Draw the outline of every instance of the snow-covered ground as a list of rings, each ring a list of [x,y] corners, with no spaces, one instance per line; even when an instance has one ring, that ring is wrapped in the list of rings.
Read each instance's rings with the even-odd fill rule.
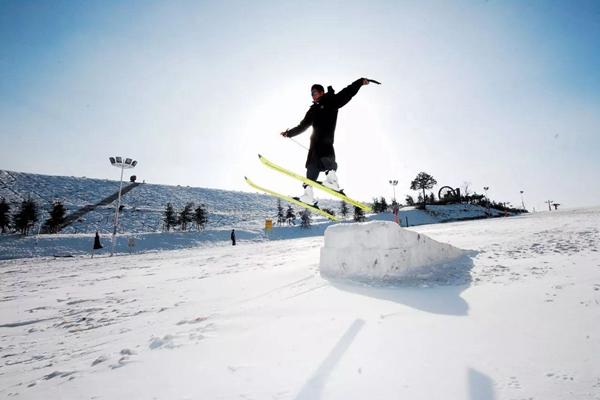
[[[188,231],[121,233],[117,236],[115,251],[122,254],[204,247],[210,247],[229,244],[231,228],[235,228],[237,238],[242,241],[284,240],[303,237],[322,236],[327,228],[333,223],[323,217],[313,216],[313,222],[310,229],[300,229],[298,220],[296,225],[275,226],[271,232],[266,233],[260,226],[264,226],[264,220],[254,220],[250,227],[240,229],[236,224],[228,227],[208,228],[202,231]],[[57,256],[78,256],[91,254],[95,233],[67,233],[24,236],[17,234],[0,234],[0,260],[18,258]],[[483,207],[472,205],[455,205],[453,206],[439,206],[452,209],[445,212],[443,217],[433,215],[438,206],[430,206],[426,212],[409,206],[400,210],[400,217],[404,227],[408,221],[409,226],[438,223],[450,220],[480,218],[487,212]],[[105,248],[95,252],[99,255],[111,252],[111,233],[100,233],[101,242]],[[373,221],[393,221],[395,216],[390,212],[368,215],[367,219]],[[128,243],[130,238],[133,238],[134,247],[130,249]],[[498,216],[499,212],[495,211],[492,215]]]
[[[47,258],[0,261],[0,398],[35,399],[536,399],[600,399],[600,208],[413,227],[409,229],[470,252],[433,277],[393,285],[369,285],[324,279],[319,272],[319,255],[324,241],[322,236],[272,241],[241,241],[239,246],[220,246],[113,257],[55,259]]]
[[[116,252],[129,253],[128,238],[134,237],[137,252],[179,249],[201,246],[211,246],[228,241],[230,230],[235,228],[241,240],[263,240],[265,219],[277,220],[277,199],[263,194],[190,187],[147,184],[140,184],[122,197],[123,209],[120,214],[119,235]],[[0,236],[0,259],[62,255],[75,255],[90,254],[95,232],[99,230],[103,243],[107,243],[113,230],[115,203],[103,205],[84,215],[56,235],[37,235],[41,224],[48,218],[48,211],[54,200],[62,200],[69,215],[86,206],[96,204],[118,190],[119,182],[115,181],[77,177],[53,176],[0,170],[0,198],[5,198],[11,205],[13,213],[17,211],[21,201],[30,197],[38,204],[40,214],[38,222],[32,230],[33,236],[24,237],[16,234]],[[403,226],[409,226],[503,215],[499,211],[468,204],[456,204],[445,206],[428,206],[426,211],[410,207],[401,208],[399,217]],[[208,213],[208,221],[205,231],[198,232],[163,233],[163,213],[167,203],[171,203],[178,213],[188,202],[205,205]],[[313,214],[314,229],[307,231],[292,230],[281,228],[272,234],[272,238],[276,239],[322,235],[329,222],[324,218]],[[332,209],[338,216],[341,203],[338,199],[322,198],[319,202],[320,207]],[[393,214],[369,215],[369,219],[393,220]],[[294,206],[297,216],[304,209]],[[282,205],[286,211],[288,205],[284,202]]]
[[[332,223],[324,218],[313,216],[313,222],[310,229],[301,229],[298,224],[291,226],[275,226],[273,231],[266,233],[260,226],[265,220],[253,220],[251,226],[240,229],[236,224],[228,227],[209,228],[201,231],[141,232],[119,233],[116,240],[115,252],[124,254],[203,247],[211,247],[229,244],[231,228],[235,228],[237,238],[242,241],[283,240],[304,237],[322,236],[324,232]],[[17,234],[0,234],[0,260],[19,258],[59,256],[57,257],[91,255],[94,239],[94,233],[61,233],[24,236]],[[408,221],[409,226],[438,223],[451,220],[481,218],[487,212],[484,208],[473,205],[454,205],[452,211],[445,211],[444,216],[434,216],[437,206],[428,206],[428,212],[411,207],[402,208],[399,215],[404,227]],[[111,250],[111,233],[100,233],[101,242],[105,248],[95,251],[97,255],[109,254]],[[393,221],[394,217],[391,212],[369,215],[367,219],[373,221]],[[133,239],[134,247],[128,248],[129,238]],[[491,215],[499,216],[497,211]],[[446,209],[450,206],[438,206]]]

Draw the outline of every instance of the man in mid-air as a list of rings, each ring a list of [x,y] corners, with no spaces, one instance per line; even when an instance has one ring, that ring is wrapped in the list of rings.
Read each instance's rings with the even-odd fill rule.
[[[321,171],[325,171],[326,177],[322,184],[336,191],[340,190],[338,179],[336,175],[337,166],[333,144],[338,110],[349,102],[362,86],[369,84],[369,79],[360,78],[336,94],[330,86],[326,93],[322,85],[316,84],[311,87],[311,92],[313,103],[298,126],[280,133],[284,137],[291,138],[305,131],[308,127],[312,126],[313,130],[310,140],[310,146],[306,163],[306,178],[316,181]],[[313,188],[309,185],[303,184],[304,194],[297,199],[310,205],[316,204],[314,199]]]

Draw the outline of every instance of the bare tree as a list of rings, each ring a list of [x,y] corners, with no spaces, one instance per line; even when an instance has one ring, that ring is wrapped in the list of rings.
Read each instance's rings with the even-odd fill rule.
[[[465,180],[461,186],[461,190],[465,198],[469,196],[471,192],[470,188],[471,186],[471,182],[466,181]]]

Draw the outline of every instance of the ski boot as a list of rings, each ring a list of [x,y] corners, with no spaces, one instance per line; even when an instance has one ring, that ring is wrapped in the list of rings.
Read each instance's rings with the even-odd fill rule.
[[[327,187],[331,189],[336,191],[341,192],[339,186],[338,179],[334,170],[330,170],[326,172],[326,178],[324,182],[322,184]]]
[[[307,204],[315,206],[317,205],[317,201],[315,201],[314,197],[313,188],[310,186],[305,184],[303,185],[304,189],[304,194],[297,198],[300,201]]]

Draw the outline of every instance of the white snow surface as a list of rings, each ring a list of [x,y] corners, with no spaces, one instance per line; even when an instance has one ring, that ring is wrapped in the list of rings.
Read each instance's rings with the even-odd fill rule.
[[[327,228],[334,224],[324,218],[315,217],[310,229],[302,229],[297,225],[276,226],[267,235],[264,230],[264,220],[257,217],[252,220],[244,220],[248,227],[239,229],[238,225],[228,225],[210,226],[203,231],[139,232],[129,232],[119,233],[116,238],[116,253],[127,254],[131,251],[137,253],[203,247],[211,247],[229,244],[231,228],[235,228],[238,241],[242,242],[246,241],[283,240],[303,237],[322,236]],[[52,256],[73,256],[90,255],[94,241],[94,233],[61,233],[24,236],[17,234],[0,234],[0,260],[5,259]],[[465,219],[483,218],[487,210],[479,206],[458,204],[452,206],[429,206],[427,211],[406,207],[400,210],[401,223],[405,226],[407,221],[410,226]],[[101,242],[105,247],[95,252],[100,256],[111,251],[111,234],[100,232]],[[391,212],[367,215],[368,220],[379,221],[391,221],[395,218]],[[438,207],[445,209],[444,217],[433,217],[434,213],[438,212]],[[127,246],[129,237],[134,239],[135,247],[131,249]],[[87,225],[90,230],[95,225]],[[491,214],[497,216],[498,212]],[[224,200],[226,205],[228,200]]]
[[[473,253],[453,265],[454,273],[414,280],[409,284],[376,285],[324,279],[319,272],[319,256],[324,237],[242,243],[237,246],[221,246],[110,257],[38,258],[0,261],[0,399],[309,399],[534,399],[539,400],[600,399],[600,208],[540,213],[523,216],[410,227],[413,231]]]
[[[373,221],[368,223],[350,224],[339,224],[328,227],[325,232],[324,243],[320,255],[320,271],[323,276],[331,278],[340,278],[371,282],[378,282],[403,281],[414,278],[422,279],[429,277],[433,279],[441,274],[445,274],[442,270],[449,267],[449,263],[465,255],[465,251],[448,244],[438,242],[424,235],[401,227],[396,223],[388,221]]]

